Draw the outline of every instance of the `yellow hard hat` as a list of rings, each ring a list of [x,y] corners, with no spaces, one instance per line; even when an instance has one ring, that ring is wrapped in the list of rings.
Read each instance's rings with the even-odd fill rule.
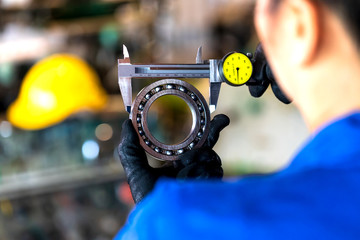
[[[84,110],[99,110],[103,108],[107,101],[107,96],[105,90],[101,87],[99,79],[94,70],[85,62],[76,56],[68,54],[55,54],[40,61],[33,66],[26,75],[23,81],[18,98],[10,105],[7,111],[7,118],[14,126],[29,130],[34,130],[44,128],[58,123],[62,121],[72,114]]]

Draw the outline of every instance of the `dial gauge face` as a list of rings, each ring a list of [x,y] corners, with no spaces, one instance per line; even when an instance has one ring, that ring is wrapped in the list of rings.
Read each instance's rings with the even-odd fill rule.
[[[238,86],[245,84],[251,77],[253,69],[252,64],[250,60],[245,54],[233,52],[226,56],[222,62],[222,69],[220,69],[220,74],[221,72],[223,76],[227,83],[231,85]]]

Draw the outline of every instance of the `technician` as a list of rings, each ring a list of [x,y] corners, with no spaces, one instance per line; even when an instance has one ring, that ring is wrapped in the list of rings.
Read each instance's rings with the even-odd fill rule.
[[[216,116],[212,121],[210,134],[204,147],[186,153],[174,168],[162,169],[153,169],[147,163],[145,154],[140,145],[130,121],[124,123],[119,152],[120,158],[126,172],[136,206],[123,229],[118,234],[115,239],[298,239],[360,239],[360,52],[360,0],[258,0],[256,3],[255,24],[268,61],[281,88],[299,109],[312,134],[305,145],[298,153],[287,168],[273,174],[241,178],[236,181],[229,182],[207,178],[222,177],[221,161],[215,152],[211,149],[218,139],[219,133],[230,121],[223,115]],[[262,54],[262,48],[257,48],[257,63],[264,67],[266,61]],[[271,82],[264,73],[263,80]],[[249,89],[258,93],[261,89]],[[175,178],[159,178],[163,176]]]

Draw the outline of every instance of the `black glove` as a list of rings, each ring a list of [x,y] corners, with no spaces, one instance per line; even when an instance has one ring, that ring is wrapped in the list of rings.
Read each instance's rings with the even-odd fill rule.
[[[252,79],[248,85],[250,93],[253,97],[261,97],[266,90],[270,84],[273,91],[276,97],[282,102],[286,104],[292,103],[283,93],[276,82],[273,75],[269,65],[267,62],[261,43],[257,47],[255,51],[253,61],[254,59],[253,67],[254,67]]]
[[[161,177],[172,177],[181,179],[196,178],[198,179],[219,178],[223,177],[223,171],[221,165],[221,161],[219,157],[212,149],[212,148],[218,140],[220,131],[229,124],[229,118],[224,115],[217,115],[210,123],[210,130],[207,140],[201,148],[191,150],[183,154],[178,160],[173,162],[173,166],[171,166],[160,168],[152,168],[148,163],[145,152],[139,142],[138,136],[132,124],[131,120],[127,120],[123,123],[121,135],[121,140],[118,149],[120,160],[126,174],[133,198],[135,203],[140,202],[153,188],[157,180]]]

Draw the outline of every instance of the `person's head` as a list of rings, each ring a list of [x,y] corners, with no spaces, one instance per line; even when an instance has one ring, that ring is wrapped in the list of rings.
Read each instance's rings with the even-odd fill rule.
[[[295,103],[305,115],[314,114],[318,105],[325,109],[325,103],[329,103],[328,109],[333,101],[331,97],[345,89],[350,80],[360,82],[360,52],[359,48],[360,38],[360,0],[257,0],[255,16],[255,23],[259,38],[263,45],[266,55],[278,81],[288,96],[294,99]]]

